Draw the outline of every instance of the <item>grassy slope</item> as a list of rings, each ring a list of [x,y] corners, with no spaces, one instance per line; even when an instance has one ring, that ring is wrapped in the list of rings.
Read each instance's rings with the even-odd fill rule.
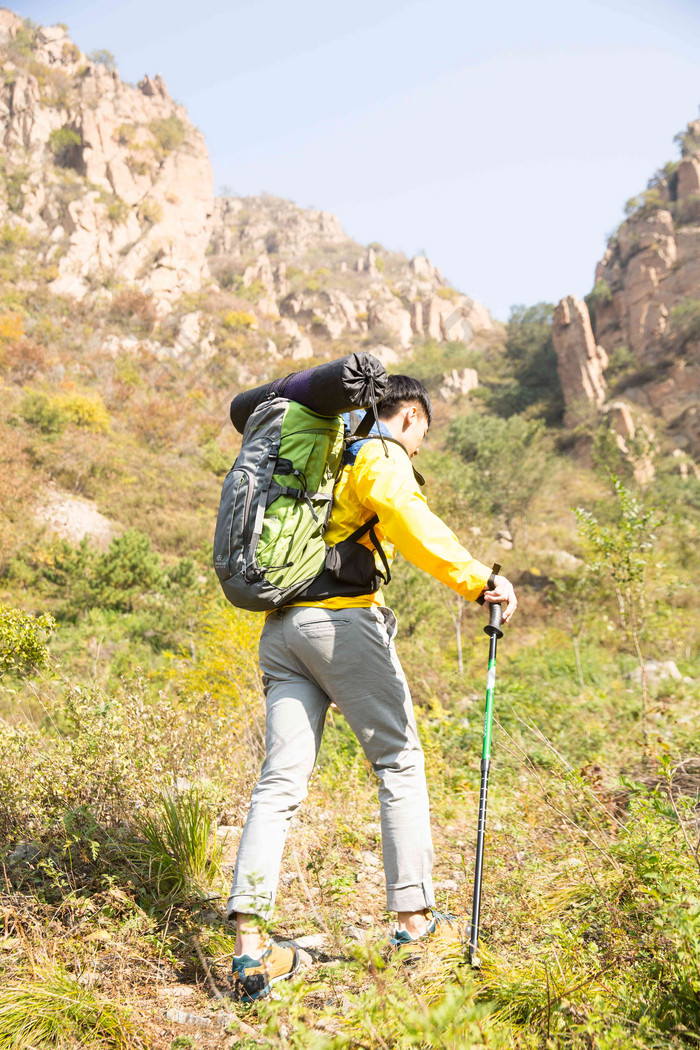
[[[652,691],[649,747],[641,748],[638,689],[626,675],[635,663],[622,644],[612,604],[597,606],[581,644],[583,686],[579,683],[567,616],[547,600],[559,575],[551,551],[581,552],[571,507],[581,503],[609,515],[609,487],[590,471],[558,456],[533,503],[523,543],[508,553],[493,539],[500,524],[476,518],[465,468],[444,447],[452,410],[441,409],[425,455],[430,497],[480,558],[502,560],[507,573],[523,579],[519,616],[501,644],[484,915],[484,969],[472,976],[457,959],[432,959],[409,973],[346,936],[349,923],[378,941],[384,928],[375,783],[341,717],[331,715],[312,791],[291,833],[275,928],[282,935],[322,934],[305,978],[259,1009],[237,1009],[216,999],[196,947],[210,960],[211,979],[223,988],[233,941],[221,914],[230,867],[261,749],[262,704],[255,666],[256,619],[225,610],[211,581],[208,550],[222,471],[236,450],[224,410],[241,362],[265,372],[256,335],[219,329],[219,350],[212,362],[157,360],[147,352],[110,358],[99,349],[109,332],[165,339],[138,298],[120,313],[69,304],[22,291],[22,270],[31,265],[32,246],[8,244],[4,255],[5,297],[0,313],[21,315],[25,335],[5,339],[2,348],[3,602],[58,616],[51,669],[27,683],[2,680],[2,829],[6,844],[4,992],[0,997],[0,1045],[17,1045],[16,1017],[2,1005],[56,986],[53,1014],[81,1044],[168,1046],[183,1031],[212,1046],[228,1042],[223,1032],[163,1019],[166,1006],[206,1016],[225,1008],[249,1027],[237,1036],[273,1046],[601,1046],[685,1046],[699,1020],[697,866],[674,811],[698,790],[698,723],[697,598],[683,583],[697,577],[698,510],[672,476],[661,477],[649,500],[670,499],[670,518],[659,538],[652,590],[658,597],[647,654],[673,660],[692,681],[663,681]],[[440,904],[466,915],[470,901],[486,647],[477,608],[464,612],[464,674],[457,674],[451,596],[403,564],[388,596],[404,625],[399,647],[419,706],[433,805]],[[196,570],[187,585],[155,586],[120,609],[104,589],[76,595],[53,574],[60,552],[30,514],[49,481],[91,500],[120,527],[147,534],[165,571],[192,557]],[[181,795],[176,842],[146,855],[142,813],[164,814],[160,794],[177,782]],[[223,861],[209,863],[183,829],[194,805],[229,830]],[[66,394],[103,399],[109,424],[65,418]],[[242,304],[231,295],[202,295],[195,305],[217,318]],[[49,1028],[25,1045],[58,1045]],[[46,395],[38,415],[27,408],[31,392]],[[697,832],[689,810],[682,826],[692,845]],[[219,897],[206,904],[196,890],[212,884]],[[128,1012],[111,1014],[104,1003],[122,1004]],[[35,373],[17,365],[34,354]]]

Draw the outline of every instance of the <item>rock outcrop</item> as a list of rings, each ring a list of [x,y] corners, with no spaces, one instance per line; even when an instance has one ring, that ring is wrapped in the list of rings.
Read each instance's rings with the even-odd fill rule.
[[[442,380],[438,392],[438,396],[444,400],[448,401],[455,397],[466,395],[478,387],[478,375],[476,370],[472,368],[465,368],[461,369],[454,369],[442,376]]]
[[[628,203],[628,216],[610,240],[606,252],[596,268],[594,289],[587,298],[588,306],[570,297],[561,302],[555,313],[554,339],[569,421],[575,416],[575,405],[584,399],[597,409],[608,395],[661,419],[670,442],[698,458],[700,454],[700,121],[693,121],[681,138],[682,160],[668,165],[650,181],[646,191]]]
[[[342,340],[349,350],[353,345],[378,346],[388,364],[411,347],[414,338],[471,343],[478,334],[492,332],[494,325],[484,305],[447,287],[439,270],[423,255],[410,259],[374,244],[365,249],[346,235],[336,217],[325,211],[301,208],[291,202],[267,195],[247,198],[223,197],[216,199],[208,260],[212,275],[222,288],[238,291],[269,321],[280,317],[272,331],[279,351],[297,360],[311,345],[313,354],[326,355],[330,340]],[[290,333],[290,321],[297,327]]]
[[[46,243],[45,262],[55,270],[51,289],[80,299],[93,290],[121,283],[136,285],[163,303],[198,288],[207,271],[205,254],[209,239],[213,200],[211,167],[203,136],[189,121],[185,110],[171,99],[160,76],[144,78],[137,88],[121,81],[115,70],[88,60],[71,41],[61,25],[37,29],[5,9],[0,12],[0,35],[4,80],[0,89],[0,123],[5,159],[2,175],[6,192],[0,195],[0,221],[23,226]]]
[[[558,303],[553,316],[553,340],[558,362],[559,375],[566,406],[565,423],[570,426],[576,425],[586,413],[589,404],[598,409],[604,404],[606,389],[604,370],[608,362],[607,354],[602,348],[596,345],[586,304],[572,295]]]

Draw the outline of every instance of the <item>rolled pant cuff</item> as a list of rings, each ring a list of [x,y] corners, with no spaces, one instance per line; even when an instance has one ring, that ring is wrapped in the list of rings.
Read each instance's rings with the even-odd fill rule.
[[[432,879],[422,883],[408,886],[399,886],[387,887],[387,910],[393,912],[406,912],[421,911],[435,906]]]
[[[253,894],[247,893],[233,893],[229,898],[227,904],[227,918],[234,918],[236,913],[254,915],[267,920],[272,916],[274,901],[271,895],[262,893]]]

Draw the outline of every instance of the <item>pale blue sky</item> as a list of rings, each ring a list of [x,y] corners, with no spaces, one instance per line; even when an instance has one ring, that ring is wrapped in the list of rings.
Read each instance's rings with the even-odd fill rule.
[[[161,72],[171,92],[207,136],[216,184],[243,195],[265,191],[337,213],[350,236],[411,254],[424,249],[454,285],[484,302],[498,316],[505,319],[511,305],[587,293],[608,232],[621,220],[624,200],[642,189],[653,170],[677,155],[672,136],[698,114],[700,99],[700,3],[696,0],[506,0],[489,4],[462,0],[355,0],[351,3],[218,0],[197,4],[187,0],[30,0],[9,6],[42,25],[64,21],[84,52],[103,47],[114,53],[124,80]]]

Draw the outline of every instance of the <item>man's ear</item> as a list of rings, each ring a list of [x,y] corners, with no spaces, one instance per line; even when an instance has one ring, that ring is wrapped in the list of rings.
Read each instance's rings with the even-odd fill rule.
[[[405,432],[412,424],[415,413],[415,406],[411,405],[406,408],[403,415],[402,426],[402,432]]]

